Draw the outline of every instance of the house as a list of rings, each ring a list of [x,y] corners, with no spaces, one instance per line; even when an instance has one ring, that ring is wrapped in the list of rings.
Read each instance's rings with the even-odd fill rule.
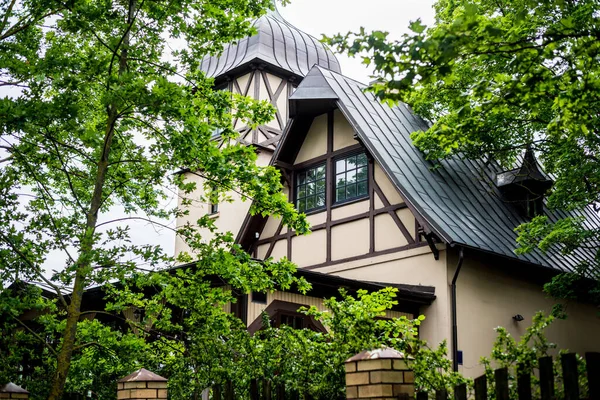
[[[454,157],[434,166],[411,144],[410,133],[428,128],[428,124],[403,104],[390,108],[363,90],[365,85],[343,76],[334,54],[314,38],[287,23],[276,10],[255,21],[256,35],[227,46],[221,55],[203,59],[201,68],[214,79],[217,87],[269,101],[278,109],[274,120],[254,130],[235,121],[242,143],[256,147],[259,165],[273,165],[281,170],[286,194],[312,225],[312,234],[297,236],[276,218],[248,215],[249,204],[233,193],[233,203],[195,205],[178,225],[211,213],[219,230],[234,232],[239,243],[257,259],[287,257],[299,266],[300,272],[327,286],[371,284],[370,289],[388,285],[404,288],[397,313],[427,316],[419,334],[433,345],[447,339],[457,368],[470,377],[482,373],[479,358],[490,353],[497,326],[505,326],[514,337],[523,334],[533,314],[539,310],[550,311],[554,302],[542,292],[542,285],[558,272],[571,271],[590,255],[578,251],[571,255],[532,253],[517,257],[514,227],[541,213],[547,213],[542,197],[553,182],[540,168],[532,151],[527,151],[514,169],[506,171],[491,159],[470,160]],[[588,304],[568,304],[568,320],[557,321],[549,330],[549,339],[573,351],[600,351],[600,319],[596,308]],[[253,293],[243,300],[244,310],[238,311],[249,327],[255,327],[261,310],[274,314],[301,305],[321,305],[322,295],[277,292],[265,295]],[[590,224],[600,224],[597,214],[590,210],[585,212]],[[175,252],[188,251],[185,243],[178,239]],[[187,178],[202,182],[198,176],[188,173]],[[565,216],[558,212],[550,218]]]

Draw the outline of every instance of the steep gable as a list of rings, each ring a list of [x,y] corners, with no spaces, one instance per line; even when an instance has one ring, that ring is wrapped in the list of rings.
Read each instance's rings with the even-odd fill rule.
[[[305,211],[312,230],[311,234],[298,236],[281,224],[281,219],[274,217],[262,218],[262,223],[246,230],[246,247],[258,259],[287,257],[302,268],[315,269],[402,251],[418,247],[428,247],[417,231],[415,219],[397,189],[387,176],[380,165],[357,139],[355,129],[338,108],[317,115],[303,115],[297,118],[307,121],[303,129],[294,130],[294,142],[287,141],[283,146],[295,146],[290,150],[285,150],[286,162],[276,156],[274,162],[285,162],[285,192],[301,211]],[[320,200],[303,202],[315,190],[322,190]],[[318,168],[322,175],[305,184],[314,168]],[[251,226],[251,220],[260,220],[261,216],[247,220],[247,227]]]
[[[331,71],[315,66],[306,78],[323,86],[318,92],[311,84],[305,89],[302,83],[290,98],[292,110],[302,109],[302,103],[310,100],[314,93],[326,93],[353,126],[359,139],[392,181],[424,229],[435,234],[450,246],[456,244],[564,271],[572,270],[580,262],[594,256],[580,251],[567,257],[557,253],[545,254],[534,252],[521,256],[515,255],[516,239],[515,227],[527,220],[510,204],[502,200],[502,195],[491,178],[502,172],[497,164],[480,160],[467,160],[456,156],[442,161],[436,169],[411,142],[410,135],[413,131],[429,129],[427,123],[416,115],[403,103],[391,108],[382,104],[370,93],[366,93],[364,85]],[[589,208],[584,213],[589,222],[595,226],[600,225],[599,217]],[[561,212],[551,214],[545,211],[552,221],[567,215]],[[278,152],[282,151],[283,143]]]

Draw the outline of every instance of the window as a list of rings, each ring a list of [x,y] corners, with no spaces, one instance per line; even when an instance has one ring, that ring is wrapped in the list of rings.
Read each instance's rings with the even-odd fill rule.
[[[336,184],[335,193],[335,203],[339,203],[363,197],[368,196],[368,167],[366,154],[363,153],[339,159],[335,161],[335,180]]]
[[[325,195],[326,191],[325,184],[325,165],[319,165],[300,172],[297,177],[296,184],[296,206],[299,212],[304,212],[319,209],[325,207]]]
[[[271,320],[271,324],[276,327],[280,327],[283,325],[287,325],[295,329],[301,329],[309,327],[305,322],[304,315],[300,314],[295,314],[279,313]]]
[[[267,294],[263,292],[252,292],[251,297],[252,300],[251,301],[255,303],[266,304],[267,302]]]
[[[210,215],[213,215],[218,213],[219,212],[218,203],[210,203],[209,206],[210,211]]]

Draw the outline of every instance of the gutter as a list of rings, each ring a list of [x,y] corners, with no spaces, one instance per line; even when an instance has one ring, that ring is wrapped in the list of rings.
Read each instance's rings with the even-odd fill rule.
[[[452,325],[452,355],[453,371],[458,372],[458,340],[457,317],[457,306],[456,283],[463,263],[464,257],[464,249],[461,245],[459,248],[459,257],[454,275],[451,284],[451,303]]]

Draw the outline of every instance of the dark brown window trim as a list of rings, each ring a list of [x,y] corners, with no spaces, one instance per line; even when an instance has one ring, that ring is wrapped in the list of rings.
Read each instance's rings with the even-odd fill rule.
[[[335,196],[332,199],[332,207],[339,205],[342,205],[354,202],[354,200],[362,200],[370,198],[370,181],[369,177],[373,171],[370,171],[373,167],[369,161],[370,158],[367,154],[364,148],[362,149],[358,149],[336,156],[332,157],[332,161],[331,163],[334,170],[332,172],[332,186],[333,184],[332,192],[332,196]],[[367,193],[339,201],[335,201],[336,191],[337,187],[335,177],[337,176],[338,172],[335,166],[337,161],[361,154],[365,155],[367,159],[367,181],[366,179],[367,187]],[[359,168],[357,166],[356,170]]]
[[[334,171],[330,171],[334,166],[336,160],[360,154],[365,152],[364,148],[361,144],[357,144],[343,148],[303,162],[292,166],[286,166],[293,168],[294,174],[292,190],[292,202],[296,207],[297,195],[297,184],[296,180],[299,172],[301,172],[323,165],[326,167],[326,177],[331,174],[331,182],[326,178],[325,205],[321,207],[304,211],[304,214],[308,216],[329,210],[327,206],[329,197],[334,195],[335,187],[328,187],[333,185],[333,179]],[[336,202],[331,199],[330,209],[362,201],[369,199],[371,191],[369,185],[367,194],[339,202]],[[372,174],[372,166],[369,162],[367,165],[368,170],[367,174]]]
[[[369,195],[368,193],[365,195],[363,195],[359,197],[354,197],[350,199],[335,203],[335,201],[331,206],[332,210],[333,209],[361,202],[365,201],[369,199]]]
[[[309,210],[304,212],[305,215],[308,216],[317,214],[322,212],[326,212],[327,208],[328,207],[325,206]]]

